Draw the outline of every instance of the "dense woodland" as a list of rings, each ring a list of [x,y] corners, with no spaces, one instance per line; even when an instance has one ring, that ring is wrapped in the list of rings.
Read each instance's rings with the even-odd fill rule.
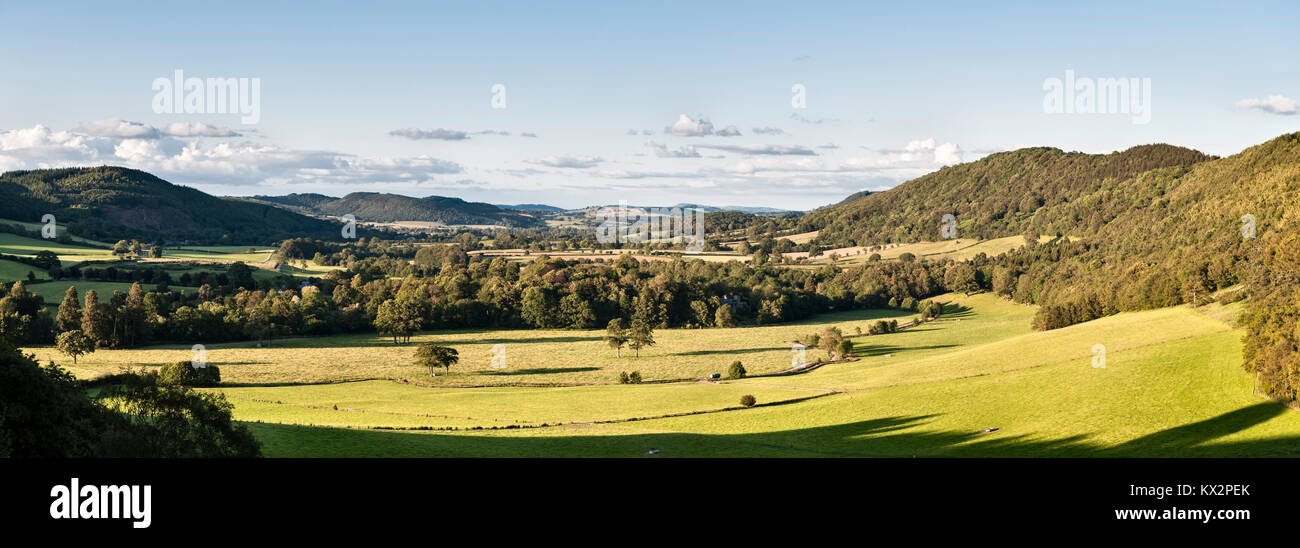
[[[18,281],[5,288],[0,302],[0,332],[19,343],[48,343],[62,333],[79,329],[99,347],[131,347],[155,341],[210,342],[376,330],[397,337],[422,329],[478,327],[595,329],[618,317],[658,327],[728,327],[741,324],[768,324],[800,319],[831,310],[893,306],[915,310],[917,301],[950,289],[975,287],[975,270],[963,263],[880,263],[844,269],[828,267],[816,271],[693,260],[639,261],[627,254],[609,262],[541,258],[523,265],[502,258],[472,259],[456,246],[426,246],[416,253],[412,264],[387,254],[351,260],[348,266],[312,283],[274,287],[270,281],[253,282],[250,268],[238,262],[194,291],[165,288],[146,292],[138,281],[127,291],[106,295],[69,289],[54,314],[42,312],[43,300]]]
[[[1075,234],[1077,228],[1096,229],[1107,221],[1107,211],[1088,211],[1085,217],[1076,220],[1053,214],[1054,209],[1085,199],[1110,184],[1156,168],[1187,166],[1210,159],[1198,151],[1166,145],[1146,145],[1111,154],[1096,155],[1039,147],[994,154],[977,161],[948,167],[907,182],[885,192],[871,193],[859,199],[814,211],[801,219],[801,230],[821,230],[816,242],[833,248],[891,242],[912,242],[938,239],[939,220],[945,213],[957,216],[959,237],[988,239],[1022,234],[1031,229],[1044,234],[1060,231]]]

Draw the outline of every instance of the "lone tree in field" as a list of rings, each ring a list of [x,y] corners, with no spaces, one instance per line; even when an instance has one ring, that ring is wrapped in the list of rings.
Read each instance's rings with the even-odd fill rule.
[[[817,345],[829,355],[833,360],[842,357],[841,350],[841,342],[844,338],[839,328],[831,326],[824,329],[818,338]]]
[[[62,332],[56,339],[56,346],[59,352],[72,358],[76,365],[78,356],[88,354],[94,352],[96,348],[95,341],[88,337],[79,329]]]
[[[616,357],[621,357],[621,348],[628,343],[629,337],[628,329],[625,321],[621,318],[614,318],[607,325],[607,332],[604,338],[605,342],[612,348],[616,350]]]
[[[439,367],[444,368],[445,372],[449,372],[449,368],[458,362],[458,353],[455,349],[430,343],[422,343],[418,346],[415,354],[417,365],[428,368],[430,372],[430,376],[434,376],[434,368]]]
[[[740,404],[745,407],[752,407],[756,404],[756,400],[754,396],[746,394],[748,395],[743,395],[740,399]]]
[[[628,346],[634,350],[639,359],[639,349],[655,345],[655,341],[653,338],[653,328],[646,322],[642,320],[634,320],[630,329]]]
[[[731,363],[727,371],[727,379],[739,379],[745,377],[746,373],[747,373],[741,361],[737,360]]]

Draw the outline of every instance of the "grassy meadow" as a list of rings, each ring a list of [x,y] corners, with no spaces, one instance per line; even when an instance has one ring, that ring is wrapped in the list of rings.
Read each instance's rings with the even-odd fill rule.
[[[267,456],[554,456],[559,457],[714,456],[1300,456],[1300,414],[1255,395],[1252,378],[1241,371],[1241,331],[1231,324],[1241,304],[1171,308],[1122,314],[1043,333],[1028,328],[1034,309],[984,294],[968,295],[944,295],[948,312],[938,320],[891,334],[853,337],[857,359],[791,375],[763,376],[787,368],[791,352],[785,341],[832,324],[850,334],[877,318],[910,318],[902,311],[874,310],[833,313],[800,324],[726,329],[668,329],[656,331],[657,345],[637,357],[615,358],[598,331],[470,330],[419,334],[409,346],[368,335],[283,340],[266,349],[247,343],[208,345],[207,360],[222,367],[224,386],[205,390],[224,393],[263,443]],[[114,372],[124,365],[154,366],[191,357],[187,346],[102,351],[83,357],[73,372],[88,377]],[[459,349],[462,363],[435,377],[410,364],[415,342],[437,341]],[[709,373],[723,372],[732,359],[743,360],[751,378],[701,383]],[[616,372],[638,370],[649,380],[685,379],[636,385],[613,384]],[[491,346],[506,345],[507,368],[491,368]],[[37,359],[65,361],[48,348],[36,348]],[[759,405],[747,409],[737,405],[743,394],[754,395]],[[1105,346],[1105,362],[1095,361],[1098,344]]]
[[[221,368],[223,381],[244,384],[285,383],[312,383],[401,378],[435,386],[614,384],[619,373],[639,371],[646,381],[704,378],[712,373],[724,373],[732,360],[741,360],[751,375],[777,372],[789,367],[792,357],[789,341],[832,325],[850,335],[856,326],[866,330],[870,322],[884,318],[908,319],[916,314],[897,310],[859,310],[822,315],[812,321],[769,326],[720,329],[667,329],[655,331],[656,345],[642,350],[639,357],[625,347],[620,357],[603,342],[604,330],[466,330],[426,332],[413,336],[409,344],[393,344],[392,339],[376,334],[358,334],[278,340],[265,348],[251,342],[206,344],[206,359]],[[78,367],[95,375],[111,374],[126,366],[153,367],[190,358],[190,344],[95,352],[79,359]],[[414,349],[421,342],[433,342],[457,348],[461,361],[446,374],[440,370],[436,376],[413,364]],[[492,367],[492,348],[499,343],[505,346],[506,368]],[[40,360],[61,359],[52,347],[33,349]],[[872,336],[853,337],[854,341],[865,345]],[[809,359],[823,355],[820,350],[807,350]],[[883,345],[885,336],[874,336]]]

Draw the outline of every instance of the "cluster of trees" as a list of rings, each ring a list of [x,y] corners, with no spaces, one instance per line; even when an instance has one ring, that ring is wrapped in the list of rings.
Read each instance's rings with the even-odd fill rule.
[[[32,257],[4,254],[0,252],[0,260],[6,260],[25,264],[41,270],[48,271],[56,270],[61,266],[61,262],[56,254],[48,250],[40,250]]]
[[[220,394],[199,393],[181,384],[175,384],[155,373],[129,373],[115,376],[96,396],[89,396],[86,385],[52,362],[42,368],[31,356],[25,355],[4,338],[0,338],[0,403],[0,457],[63,458],[188,457],[260,457],[260,445],[246,427],[235,423],[231,418],[232,405]]]
[[[821,332],[807,335],[798,341],[806,348],[818,348],[824,351],[829,359],[833,361],[849,356],[852,352],[854,347],[852,341],[845,337],[839,327],[828,326]]]
[[[898,328],[898,324],[897,320],[878,320],[870,325],[867,332],[871,335],[887,334],[897,332]]]
[[[1293,404],[1300,399],[1300,236],[1293,232],[1284,236],[1279,234],[1262,243],[1253,256],[1251,273],[1249,279],[1249,305],[1240,317],[1246,329],[1243,348],[1244,368],[1256,376],[1260,390],[1271,397]]]
[[[459,360],[458,352],[453,348],[439,345],[432,343],[422,343],[417,348],[415,355],[417,365],[428,368],[430,372],[430,376],[435,376],[435,368],[442,367],[445,372],[449,372],[451,366],[455,365]]]
[[[605,261],[556,259],[543,256],[528,264],[468,255],[460,244],[416,245],[365,240],[352,247],[301,239],[282,243],[281,254],[345,254],[349,265],[307,285],[287,276],[255,281],[252,268],[237,262],[223,272],[183,273],[182,282],[201,283],[197,290],[170,288],[171,274],[164,269],[86,268],[75,271],[94,279],[133,280],[130,290],[104,295],[69,287],[55,315],[43,311],[44,301],[19,283],[0,289],[0,329],[21,343],[52,343],[62,336],[61,345],[73,359],[97,348],[131,347],[155,341],[212,342],[255,339],[269,343],[278,337],[376,330],[404,343],[418,330],[453,327],[618,328],[616,353],[625,345],[635,352],[654,344],[653,329],[669,327],[724,327],[792,321],[830,310],[893,306],[915,309],[921,298],[946,290],[945,284],[964,287],[980,274],[962,262],[883,262],[845,268],[829,265],[817,270],[796,270],[773,266],[691,260],[641,261],[624,253]],[[160,287],[147,292],[141,282],[153,281]]]
[[[635,357],[639,357],[639,350],[654,345],[653,328],[648,319],[644,317],[638,317],[633,319],[630,324],[622,318],[615,318],[609,321],[604,341],[616,352],[616,357],[621,357],[621,349],[625,345],[635,351]]]

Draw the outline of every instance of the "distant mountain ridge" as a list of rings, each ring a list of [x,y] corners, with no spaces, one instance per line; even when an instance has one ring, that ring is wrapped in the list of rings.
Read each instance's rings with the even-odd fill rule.
[[[528,227],[540,225],[541,221],[532,216],[486,203],[465,201],[459,198],[436,196],[418,198],[396,194],[369,192],[354,192],[338,198],[320,194],[292,194],[280,196],[253,196],[248,200],[276,205],[300,212],[320,215],[339,216],[350,214],[363,221],[384,222],[416,221],[423,222],[435,222],[451,225],[498,225],[512,227]]]
[[[542,211],[550,213],[553,213],[566,211],[566,209],[554,206],[543,204],[517,204],[513,205],[499,204],[493,204],[497,207],[504,209],[520,211]]]
[[[37,223],[44,214],[53,214],[60,225],[66,225],[80,237],[110,241],[129,238],[160,242],[177,241],[237,245],[256,243],[264,244],[281,239],[299,237],[337,239],[341,235],[336,224],[266,205],[216,197],[192,188],[173,184],[146,172],[122,167],[104,166],[89,168],[66,168],[7,172],[0,175],[0,217]]]

